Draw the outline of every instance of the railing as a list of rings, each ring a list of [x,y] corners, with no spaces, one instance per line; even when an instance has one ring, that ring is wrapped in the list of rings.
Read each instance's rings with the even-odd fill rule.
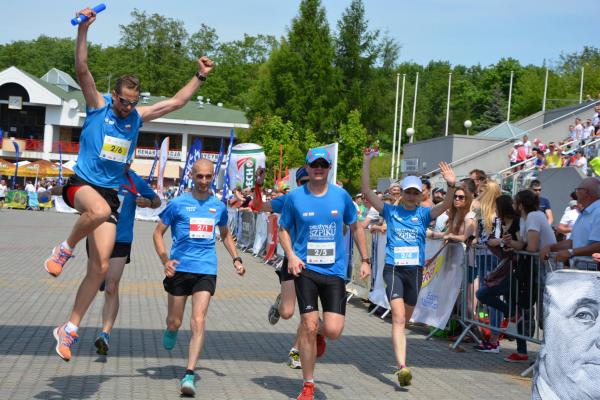
[[[588,103],[584,106],[556,118],[550,121],[541,124],[523,132],[516,136],[505,139],[486,148],[475,152],[467,156],[460,158],[449,163],[451,166],[455,166],[475,158],[483,154],[489,153],[490,151],[498,149],[513,141],[518,137],[527,135],[536,130],[553,124],[558,121],[592,107],[596,105],[600,104],[600,100],[590,103]],[[437,168],[428,172],[424,175],[430,176],[440,171],[439,168]]]

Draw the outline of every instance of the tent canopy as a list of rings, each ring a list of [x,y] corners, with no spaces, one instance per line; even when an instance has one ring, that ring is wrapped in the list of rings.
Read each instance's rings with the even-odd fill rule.
[[[29,163],[25,165],[20,165],[17,172],[17,177],[59,177],[59,167],[50,161],[44,160],[37,160],[37,161]],[[14,175],[15,169],[14,163],[11,167],[1,171],[3,175]],[[70,169],[63,167],[63,176],[70,176],[75,173]]]

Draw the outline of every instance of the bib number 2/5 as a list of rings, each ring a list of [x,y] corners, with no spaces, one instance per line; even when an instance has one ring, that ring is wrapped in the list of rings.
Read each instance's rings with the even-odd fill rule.
[[[307,247],[307,264],[335,264],[335,242],[308,242]]]
[[[100,155],[100,158],[122,163],[126,163],[131,141],[110,136],[105,136],[102,148]]]

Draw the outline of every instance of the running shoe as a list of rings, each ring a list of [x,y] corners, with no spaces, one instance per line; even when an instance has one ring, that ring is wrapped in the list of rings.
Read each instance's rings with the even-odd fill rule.
[[[271,306],[268,313],[268,320],[271,325],[276,325],[280,318],[280,314],[278,309],[281,302],[281,292],[277,297],[275,301]]]
[[[293,369],[301,369],[300,352],[296,349],[291,349],[288,355],[288,366]]]
[[[177,339],[178,331],[171,331],[167,329],[164,331],[163,340],[163,345],[166,350],[171,350],[175,347]]]
[[[67,324],[54,328],[53,333],[54,337],[57,343],[55,349],[57,353],[63,360],[68,362],[71,358],[71,346],[78,342],[78,335],[73,332],[70,333],[65,330],[66,325]]]
[[[56,278],[61,273],[63,268],[65,264],[69,259],[73,257],[73,251],[66,249],[64,246],[61,245],[54,247],[54,248],[50,257],[45,261],[44,266],[47,272]]]
[[[498,354],[500,351],[500,347],[499,343],[492,343],[488,341],[482,341],[481,344],[475,345],[474,348],[477,351],[487,353],[493,353]]]
[[[525,355],[514,352],[509,356],[505,358],[504,357],[504,361],[514,363],[525,363],[529,362],[529,360],[528,355]]]
[[[195,384],[195,376],[187,373],[181,381],[181,394],[185,396],[195,396],[196,391]]]
[[[315,388],[314,383],[309,382],[305,382],[302,391],[297,398],[297,400],[314,400],[314,392]]]
[[[109,348],[109,334],[104,332],[101,332],[98,336],[95,341],[95,346],[97,350],[97,354],[106,356],[108,352]]]
[[[402,367],[402,368],[396,371],[395,374],[397,377],[400,386],[403,387],[411,385],[412,378],[412,374],[409,368],[405,367]]]
[[[326,343],[325,338],[322,334],[317,334],[316,341],[317,350],[316,354],[317,358],[318,358],[322,357],[325,353],[326,347]]]

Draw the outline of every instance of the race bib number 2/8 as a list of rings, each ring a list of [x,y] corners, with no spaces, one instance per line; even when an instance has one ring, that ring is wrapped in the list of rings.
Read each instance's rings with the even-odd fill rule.
[[[215,220],[212,218],[190,218],[189,231],[189,237],[196,239],[212,239],[214,232],[214,226]]]
[[[308,242],[307,247],[307,264],[335,264],[335,242]]]
[[[126,163],[131,141],[110,136],[106,135],[104,140],[100,155],[100,158],[122,163]]]

